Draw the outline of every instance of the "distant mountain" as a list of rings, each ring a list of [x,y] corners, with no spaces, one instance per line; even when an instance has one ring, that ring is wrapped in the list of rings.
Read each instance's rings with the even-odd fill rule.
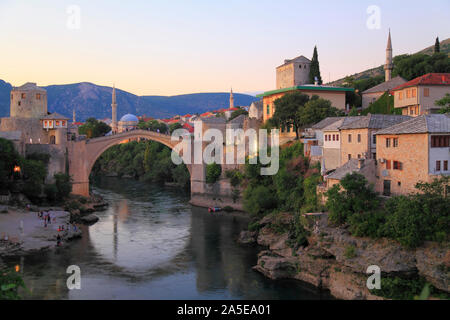
[[[205,93],[189,94],[173,96],[138,96],[122,90],[116,89],[118,108],[118,119],[125,114],[130,113],[137,115],[145,115],[158,118],[170,117],[178,114],[182,115],[188,113],[192,114],[199,113],[215,109],[225,108],[229,106],[229,93]],[[48,110],[51,112],[57,112],[71,119],[73,110],[75,108],[77,120],[83,121],[90,117],[94,117],[100,119],[111,117],[111,100],[112,88],[85,82],[81,83],[64,85],[54,85],[43,87],[47,90],[48,96]],[[12,87],[10,84],[0,80],[0,117],[9,116],[10,104],[9,94]],[[249,95],[234,93],[235,106],[248,106],[253,102],[258,100],[257,98]]]
[[[355,80],[364,79],[381,75],[384,75],[384,65],[367,70],[351,75]],[[441,52],[446,53],[450,56],[450,38],[447,39],[440,42],[440,46]],[[434,53],[434,43],[433,45],[416,53],[421,53],[431,55]],[[328,85],[338,86],[342,86],[345,81],[345,78],[341,78],[343,79],[336,80],[332,82],[328,83]]]

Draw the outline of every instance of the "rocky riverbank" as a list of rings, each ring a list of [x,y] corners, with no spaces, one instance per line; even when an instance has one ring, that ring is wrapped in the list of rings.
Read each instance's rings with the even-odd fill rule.
[[[91,224],[96,223],[99,219],[93,212],[105,210],[108,204],[100,197],[95,195],[89,198],[86,198],[74,196],[67,200],[63,208],[53,207],[40,207],[32,205],[27,208],[22,206],[16,206],[0,205],[0,256],[12,255],[32,252],[54,248],[57,243],[57,236],[59,235],[63,245],[73,239],[80,238],[82,235],[81,229],[75,224]],[[42,211],[47,212],[51,215],[51,222],[45,226],[44,220],[38,217],[38,212]],[[60,226],[64,226],[64,230],[59,229]]]
[[[56,246],[57,242],[57,236],[60,235],[63,244],[73,239],[81,237],[81,230],[77,227],[70,225],[70,213],[57,208],[41,208],[50,214],[51,218],[51,222],[45,226],[44,220],[38,217],[38,211],[31,211],[19,208],[9,207],[6,213],[0,213],[0,256],[33,252],[52,248]],[[60,226],[64,226],[64,231],[58,230]]]
[[[256,243],[269,249],[258,253],[258,263],[253,269],[272,279],[297,279],[327,290],[336,298],[350,300],[359,299],[378,300],[382,298],[373,294],[367,289],[366,282],[370,274],[366,274],[367,268],[372,265],[380,266],[382,277],[403,275],[412,277],[419,276],[423,277],[436,288],[448,293],[450,284],[450,244],[428,243],[414,250],[406,249],[396,242],[388,239],[380,239],[358,238],[351,236],[347,230],[329,226],[327,216],[323,215],[308,217],[307,229],[309,232],[308,245],[297,250],[292,249],[289,245],[289,239],[288,226],[293,223],[293,216],[284,213],[281,218],[267,217],[258,223],[259,232],[243,231],[238,242],[245,243]]]

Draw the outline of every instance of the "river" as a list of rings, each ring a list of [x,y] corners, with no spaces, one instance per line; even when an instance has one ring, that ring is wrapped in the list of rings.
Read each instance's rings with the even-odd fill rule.
[[[189,204],[189,195],[174,188],[165,188],[132,180],[123,180],[116,178],[102,178],[95,182],[94,191],[102,196],[109,204],[107,211],[95,213],[101,218],[99,222],[89,227],[83,226],[83,238],[69,243],[61,248],[24,256],[10,257],[4,261],[10,266],[18,266],[28,289],[21,294],[26,299],[224,299],[300,299],[330,299],[329,295],[303,283],[292,280],[273,281],[250,269],[256,264],[259,247],[239,245],[236,240],[241,230],[245,229],[248,219],[244,216],[223,214],[215,215],[208,213],[206,209],[194,207]],[[65,270],[72,265],[80,266],[81,273],[81,290],[67,290],[66,280],[70,276]]]

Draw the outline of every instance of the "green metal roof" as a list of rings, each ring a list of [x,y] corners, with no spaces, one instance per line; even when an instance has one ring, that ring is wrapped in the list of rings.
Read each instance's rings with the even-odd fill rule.
[[[316,86],[313,85],[309,86],[295,86],[293,87],[276,90],[265,92],[262,94],[257,95],[258,98],[263,97],[269,96],[275,94],[292,91],[299,90],[323,91],[334,91],[349,92],[353,92],[356,90],[353,88],[338,87],[320,86]]]

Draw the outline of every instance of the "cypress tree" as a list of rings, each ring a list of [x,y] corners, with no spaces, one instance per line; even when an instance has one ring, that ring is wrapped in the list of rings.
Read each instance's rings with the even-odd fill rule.
[[[322,85],[322,80],[320,72],[320,67],[318,57],[317,46],[315,46],[313,55],[311,63],[309,79],[309,82],[312,84],[316,83],[315,82],[315,77],[317,77],[319,86],[320,85]]]
[[[435,46],[434,53],[439,53],[440,51],[440,44],[439,39],[437,36]]]

